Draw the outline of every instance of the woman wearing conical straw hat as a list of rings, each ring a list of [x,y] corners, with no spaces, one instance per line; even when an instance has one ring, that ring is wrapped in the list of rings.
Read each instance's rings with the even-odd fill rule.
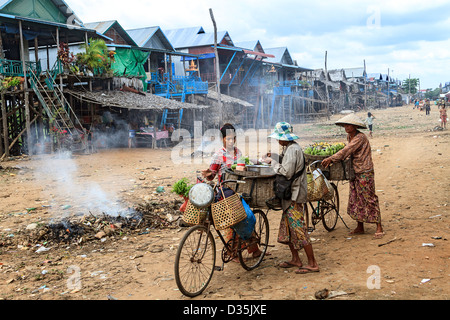
[[[283,209],[278,236],[278,242],[289,245],[292,256],[291,261],[282,262],[278,267],[285,268],[299,267],[294,273],[303,274],[313,272],[319,272],[319,268],[314,256],[312,245],[307,230],[304,215],[304,205],[307,201],[307,186],[306,169],[300,174],[305,165],[303,160],[304,158],[302,148],[294,141],[300,138],[293,133],[293,128],[289,123],[283,122],[277,123],[273,132],[269,137],[277,140],[283,148],[281,163],[269,157],[264,158],[264,162],[271,163],[276,173],[284,176],[290,180],[297,172],[298,177],[292,181],[291,190],[292,194],[290,199],[286,200],[282,199],[281,204]],[[307,256],[308,264],[304,266],[300,259],[298,251],[304,248]]]
[[[350,114],[337,121],[336,125],[344,127],[347,134],[348,145],[337,153],[323,160],[322,165],[327,168],[331,163],[340,161],[351,157],[355,174],[355,178],[349,181],[349,197],[347,211],[351,218],[357,221],[357,227],[349,234],[364,234],[364,223],[373,223],[377,225],[374,237],[376,239],[382,238],[384,234],[381,222],[381,217],[378,197],[375,192],[374,169],[371,153],[371,147],[368,139],[366,135],[357,129],[367,129],[365,123],[354,114]]]

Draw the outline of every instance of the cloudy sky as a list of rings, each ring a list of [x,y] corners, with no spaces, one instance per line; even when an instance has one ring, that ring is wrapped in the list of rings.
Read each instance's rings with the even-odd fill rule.
[[[263,47],[287,47],[293,58],[301,66],[313,69],[324,68],[325,50],[328,56],[328,69],[363,67],[365,59],[368,73],[388,73],[395,78],[403,80],[409,77],[420,79],[421,88],[438,88],[440,83],[450,82],[450,0],[425,1],[421,0],[380,0],[376,1],[360,0],[321,1],[287,0],[270,1],[264,0],[130,0],[65,0],[84,23],[106,20],[116,20],[126,29],[153,26],[160,26],[163,30],[183,27],[202,26],[206,32],[214,32],[213,26],[208,10],[212,7],[219,31],[228,31],[233,42],[259,40]]]

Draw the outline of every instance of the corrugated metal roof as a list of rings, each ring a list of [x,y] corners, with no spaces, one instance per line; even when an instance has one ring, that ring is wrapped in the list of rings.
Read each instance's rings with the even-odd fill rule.
[[[200,26],[200,27],[178,28],[179,29],[164,30],[164,33],[167,37],[175,49],[176,48],[185,48],[186,43],[192,43],[197,36],[197,35],[205,33],[204,29]]]
[[[262,47],[259,40],[252,40],[254,41],[249,41],[239,42],[235,43],[235,46],[238,47],[246,49],[249,49],[253,51],[259,51],[258,45]],[[264,50],[264,48],[262,52],[266,52]]]
[[[50,0],[54,5],[67,20],[66,19],[66,24],[75,24],[83,27],[83,22],[79,18],[64,0]],[[3,9],[7,6],[17,0],[0,0],[0,12],[4,13],[8,13],[8,12],[2,12]],[[30,18],[34,18],[36,20],[40,20],[35,17],[31,16],[25,12],[24,13],[23,15],[19,15],[19,13],[13,13],[9,12],[9,13],[18,16],[22,16]],[[52,22],[57,22],[61,23],[61,21],[54,21]],[[34,8],[33,10],[30,12],[33,12]]]
[[[376,80],[381,80],[382,78],[380,73],[368,73],[367,76],[367,78],[374,78]]]
[[[123,28],[116,20],[112,20],[108,21],[102,21],[98,22],[86,23],[85,26],[87,28],[96,30],[99,33],[104,35],[107,31],[113,27],[128,44],[135,46],[137,46],[136,42],[133,39]]]
[[[0,0],[0,10],[4,8],[7,4],[13,1],[14,0]]]
[[[139,47],[161,49],[172,51],[176,51],[173,46],[162,30],[157,26],[153,26],[155,27],[150,27],[142,28],[127,30],[126,31],[131,37]]]
[[[275,48],[268,48],[264,49],[265,53],[271,54],[275,56],[275,58],[269,58],[265,61],[268,62],[281,64],[294,65],[293,61],[287,47],[279,47]]]
[[[100,33],[103,34],[107,32],[113,25],[116,21],[114,20],[110,20],[112,21],[104,21],[87,23],[86,22],[85,27],[92,29],[94,29]]]
[[[344,71],[347,78],[351,78],[364,77],[364,67],[357,67],[355,68],[344,68]]]
[[[214,33],[205,33],[202,27],[193,27],[191,28],[183,28],[164,31],[172,45],[177,49],[188,48],[194,47],[214,45]],[[229,44],[234,45],[227,31],[217,31],[217,40],[220,44],[225,38]]]

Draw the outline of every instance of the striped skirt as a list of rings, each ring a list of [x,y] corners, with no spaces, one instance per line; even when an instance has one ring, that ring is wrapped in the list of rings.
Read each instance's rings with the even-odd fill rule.
[[[349,198],[347,210],[348,215],[353,219],[359,222],[370,223],[381,223],[381,217],[378,197],[375,192],[374,170],[368,172],[357,174],[355,179],[349,182],[350,189],[349,190]]]

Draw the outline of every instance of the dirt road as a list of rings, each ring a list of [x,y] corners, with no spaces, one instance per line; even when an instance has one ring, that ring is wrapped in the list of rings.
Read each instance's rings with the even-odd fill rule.
[[[186,229],[175,226],[162,229],[144,229],[139,232],[120,232],[78,243],[36,242],[26,235],[64,217],[77,217],[104,212],[121,212],[146,203],[168,203],[167,208],[156,209],[161,216],[176,215],[179,197],[169,192],[171,187],[179,178],[187,177],[194,183],[196,169],[205,168],[207,162],[189,165],[178,165],[171,162],[171,149],[137,149],[103,150],[96,154],[59,158],[55,155],[43,155],[0,162],[0,299],[37,300],[87,299],[92,300],[118,299],[123,300],[136,299],[189,300],[178,291],[173,274],[173,262],[178,244]],[[375,111],[374,136],[371,142],[375,167],[375,178],[386,236],[374,241],[375,226],[367,225],[365,235],[349,236],[349,231],[340,220],[335,230],[328,233],[320,224],[311,235],[320,273],[297,275],[293,269],[281,269],[276,265],[290,258],[289,248],[276,242],[280,216],[278,212],[269,212],[271,253],[257,270],[248,273],[237,263],[226,263],[224,271],[216,272],[209,286],[198,299],[207,300],[237,299],[241,300],[314,299],[314,292],[326,288],[347,293],[334,299],[450,299],[449,195],[450,185],[450,131],[432,131],[438,124],[438,107],[432,107],[431,116],[407,106]],[[295,126],[303,148],[314,141],[345,141],[345,131],[333,124],[340,116],[335,114],[330,121]],[[346,214],[348,184],[339,183],[341,212],[348,227],[354,228],[355,224]],[[155,192],[162,185],[166,192]],[[364,119],[365,113],[357,113]]]

